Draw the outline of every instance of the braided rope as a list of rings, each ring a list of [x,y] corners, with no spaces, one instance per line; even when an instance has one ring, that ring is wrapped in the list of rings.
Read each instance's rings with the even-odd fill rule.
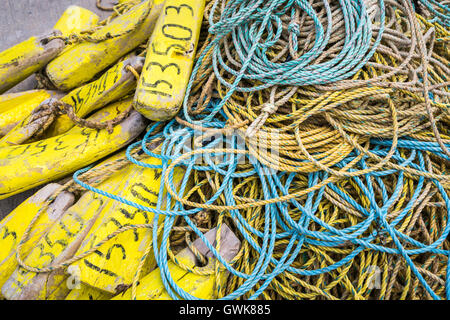
[[[146,10],[130,28],[114,34],[108,33],[101,34],[102,27],[110,23],[115,18],[123,14],[142,2],[138,1],[128,1],[124,3],[120,3],[110,8],[103,7],[101,4],[101,0],[97,0],[97,6],[103,10],[110,11],[114,11],[107,19],[101,22],[96,26],[89,29],[78,32],[75,32],[69,35],[51,36],[42,41],[48,42],[57,39],[63,40],[66,45],[70,45],[85,42],[99,43],[116,38],[123,37],[135,31],[145,22],[151,11],[152,5],[152,1],[149,2],[149,5]]]

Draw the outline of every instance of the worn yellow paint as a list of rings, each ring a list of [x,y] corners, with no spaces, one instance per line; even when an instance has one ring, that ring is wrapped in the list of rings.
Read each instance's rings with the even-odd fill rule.
[[[113,294],[125,286],[131,285],[145,250],[152,241],[152,229],[139,229],[125,232],[119,235],[102,246],[95,253],[72,265],[79,268],[81,281],[91,286]],[[124,226],[142,224],[153,224],[154,214],[140,210],[113,200],[109,200],[113,204],[103,216],[103,220],[97,228],[93,228],[79,249],[79,253],[86,251],[101,239],[105,238],[110,234]],[[140,205],[156,208],[161,181],[161,170],[146,168],[134,165],[130,165],[122,174],[123,178],[130,182],[121,192],[123,197]],[[156,264],[153,255],[149,255],[141,275],[144,276],[154,269]],[[180,168],[174,171],[173,185],[178,186],[181,182],[184,175],[184,170]],[[154,158],[150,158],[142,162],[153,165],[161,165],[161,160]]]
[[[131,3],[132,2],[136,2],[136,0],[118,0],[117,3],[118,4],[125,4],[129,2]]]
[[[145,65],[137,87],[135,98],[135,108],[149,119],[156,121],[168,120],[177,114],[182,104],[192,69],[199,38],[205,4],[205,0],[167,0],[150,40]]]
[[[89,81],[97,74],[115,62],[121,57],[135,49],[139,45],[147,40],[152,31],[162,6],[162,0],[148,0],[136,6],[129,11],[113,20],[113,21],[93,34],[94,37],[101,37],[108,34],[114,35],[131,29],[147,11],[150,5],[152,7],[151,11],[143,23],[132,32],[122,36],[96,43],[90,42],[83,42],[75,45],[48,64],[46,71],[47,76],[57,88],[66,91],[79,86]]]
[[[58,96],[58,92],[43,90],[32,90],[30,91],[22,92],[19,94],[4,95],[8,96],[2,99],[0,95],[0,137],[5,135],[25,118],[29,116],[36,107],[45,100],[54,96]]]
[[[171,261],[168,261],[168,267],[172,278],[178,286],[193,296],[199,299],[215,299],[215,286],[216,278],[214,274],[206,275],[200,275],[184,270]],[[161,269],[156,269],[146,276],[139,280],[136,292],[136,300],[168,300],[172,299],[166,290],[161,277]],[[221,231],[221,241],[222,245],[219,251],[221,255],[225,260],[230,261],[235,257],[239,250],[240,246],[240,242],[227,226],[223,225]],[[214,260],[212,259],[208,265],[204,267],[198,267],[195,256],[188,247],[176,255],[176,260],[190,268],[195,268],[200,271],[207,271],[212,272],[214,269]],[[200,238],[192,244],[198,249],[200,253],[209,258],[214,257]],[[132,297],[132,289],[128,289],[126,292],[113,298],[113,300],[130,300]],[[204,234],[209,243],[214,243],[216,237],[217,227]],[[227,271],[221,271],[219,275],[224,280],[227,275]]]
[[[32,74],[43,68],[48,62],[54,58],[63,50],[65,46],[62,40],[56,39],[46,44],[41,43],[42,37],[32,37],[0,53],[0,94],[8,90]]]
[[[169,260],[168,265],[172,277],[179,286],[192,295],[200,299],[214,299],[214,290],[215,276],[204,276],[193,274],[182,269]],[[159,267],[141,280],[137,288],[136,300],[170,300],[172,299],[166,290],[161,278]],[[195,258],[189,249],[183,249],[176,257],[180,262],[190,267],[195,267]],[[129,289],[123,294],[116,296],[112,300],[132,300],[131,289]],[[210,270],[214,266],[206,266]],[[221,276],[225,276],[224,272]]]
[[[59,263],[73,256],[81,243],[89,231],[93,226],[105,208],[109,206],[102,196],[92,193],[86,192],[75,205],[68,209],[60,221],[56,224],[44,235],[36,246],[31,251],[24,261],[29,265],[39,268],[45,267]],[[47,299],[51,297],[53,299],[61,299],[65,298],[71,289],[66,285],[68,276],[64,270],[60,270],[49,273],[34,273],[18,267],[2,288],[2,294],[8,299]],[[102,184],[102,188],[107,191],[116,193],[126,181],[118,174],[114,174]]]
[[[143,59],[138,57],[133,57],[118,63],[106,72],[97,80],[83,86],[72,91],[61,99],[62,102],[73,106],[75,113],[78,117],[83,117],[101,108],[108,104],[125,96],[133,91],[136,86],[136,80],[133,74],[125,69],[129,64],[138,70],[142,70]],[[30,127],[29,124],[31,114],[29,114],[0,140],[0,147],[22,144],[30,139],[35,133],[35,126]],[[73,128],[74,124],[67,115],[61,115],[54,121],[46,131],[43,137],[44,139],[60,135]]]
[[[81,283],[79,288],[71,290],[67,297],[66,296],[65,300],[110,300],[113,296],[113,295],[100,290]]]
[[[76,127],[61,135],[25,145],[13,146],[0,148],[0,200],[10,196],[63,177],[68,174],[104,157],[126,145],[135,138],[145,129],[146,121],[138,112],[132,111],[129,117],[114,128],[110,135],[106,129],[100,130]],[[131,98],[107,106],[89,118],[96,121],[106,121],[114,118],[129,107],[132,102]]]
[[[141,57],[132,57],[116,64],[101,76],[98,80],[81,87],[72,91],[68,95],[61,99],[62,102],[72,105],[78,117],[83,117],[102,107],[127,95],[135,90],[137,81],[134,75],[125,68],[131,66],[138,71],[142,70],[143,62]],[[74,126],[73,122],[65,115],[62,115],[50,126],[44,137],[52,137],[66,132]]]
[[[26,229],[43,205],[46,200],[61,186],[57,184],[50,184],[40,190],[34,195],[25,201],[9,214],[0,224],[0,289],[17,267],[16,254],[16,248]],[[26,256],[37,243],[42,236],[53,224],[57,222],[64,213],[74,202],[74,197],[71,193],[65,192],[58,196],[50,207],[42,213],[36,222],[26,242],[22,247],[22,254]]]
[[[86,30],[93,27],[98,24],[99,20],[99,16],[89,10],[75,5],[72,5],[67,8],[58,21],[55,25],[54,29],[59,31],[65,36],[67,36],[74,32]]]
[[[2,94],[4,95],[0,95],[0,114],[9,111],[17,106],[15,105],[17,104],[21,104],[25,103],[29,100],[34,98],[37,95],[39,95],[47,91],[45,90],[30,90],[28,91],[21,92]]]

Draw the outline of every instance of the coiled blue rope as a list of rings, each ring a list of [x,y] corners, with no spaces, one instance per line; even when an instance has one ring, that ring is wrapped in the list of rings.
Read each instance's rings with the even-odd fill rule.
[[[173,180],[173,171],[168,171],[170,164],[192,150],[187,142],[203,133],[181,125],[174,120],[165,125],[161,133],[154,133],[160,122],[150,127],[143,140],[130,146],[127,151],[127,157],[134,164],[145,167],[161,169],[163,176],[168,175],[169,186],[162,181],[156,207],[146,207],[88,185],[78,179],[79,175],[91,169],[87,168],[74,173],[74,180],[88,190],[155,215],[153,233],[153,251],[160,270],[163,283],[170,296],[175,299],[197,299],[176,284],[169,271],[167,247],[170,235],[177,217],[181,217],[206,244],[212,253],[233,276],[244,279],[242,286],[222,299],[237,299],[259,286],[249,299],[257,299],[277,276],[287,271],[301,276],[316,276],[330,272],[346,265],[365,249],[401,256],[425,289],[435,299],[440,299],[416,267],[411,256],[427,253],[449,256],[450,252],[440,248],[450,231],[448,222],[437,240],[430,244],[422,243],[396,229],[399,223],[412,215],[413,208],[424,187],[425,177],[419,177],[413,194],[395,219],[387,221],[388,210],[395,202],[404,185],[404,171],[391,169],[374,171],[364,175],[350,178],[360,188],[361,196],[369,199],[370,207],[366,208],[332,182],[307,194],[304,200],[297,199],[265,205],[263,212],[265,224],[263,230],[254,229],[239,210],[230,210],[229,214],[241,236],[257,253],[256,261],[250,274],[242,273],[224,260],[191,220],[190,216],[199,212],[201,208],[187,209],[170,195],[163,196],[168,187],[181,197],[184,193],[190,177],[194,171],[214,171],[222,176],[222,184],[205,204],[214,204],[219,197],[224,197],[227,206],[237,205],[232,188],[240,179],[254,175],[258,177],[264,200],[275,199],[289,194],[290,188],[300,173],[273,172],[249,155],[239,155],[232,152],[217,153],[213,150],[221,143],[228,145],[230,150],[241,148],[235,135],[207,142],[200,148],[206,152],[193,155],[177,164],[185,169],[185,175],[179,188],[175,186]],[[381,25],[377,37],[373,40],[371,23],[363,0],[339,0],[344,15],[346,30],[345,44],[341,52],[334,58],[321,64],[309,64],[323,52],[329,41],[332,21],[329,3],[325,0],[323,4],[327,17],[327,26],[322,26],[317,13],[308,1],[294,0],[232,0],[227,3],[218,22],[213,22],[213,14],[210,17],[210,31],[216,37],[201,54],[194,68],[185,99],[182,118],[191,123],[215,129],[226,128],[227,117],[222,111],[222,107],[235,91],[251,92],[277,85],[297,86],[328,83],[348,78],[357,72],[371,57],[381,39],[384,23],[384,2],[379,0]],[[293,17],[297,8],[304,10],[315,23],[316,33],[315,43],[312,50],[297,59],[275,64],[268,60],[266,52],[279,39],[281,32],[281,16],[287,13]],[[229,90],[223,100],[212,102],[201,116],[188,115],[187,101],[193,82],[209,49],[213,49],[213,67],[217,77]],[[363,221],[349,227],[338,229],[321,220],[318,211],[319,205],[324,198],[325,188],[330,188],[364,217]],[[354,246],[352,251],[340,260],[328,266],[316,269],[292,267],[304,245],[338,247],[351,242]],[[428,172],[424,159],[424,152],[431,152],[443,158],[436,144],[404,138],[399,140],[398,147],[409,152],[408,158],[403,158],[398,149],[391,159],[404,168],[408,167],[424,172]],[[229,35],[241,60],[241,69],[237,71],[226,65],[221,53],[221,41]],[[371,152],[384,158],[393,144],[388,140],[371,139]],[[139,147],[148,155],[161,160],[161,165],[149,165],[133,158],[131,151]],[[314,187],[328,178],[328,172],[318,171],[307,175],[308,187]],[[392,239],[394,246],[390,247],[377,243],[379,231],[370,231],[374,223],[380,225],[383,233]],[[430,180],[443,199],[447,210],[447,219],[450,212],[450,198],[439,181]],[[286,239],[288,244],[279,260],[274,258],[275,242],[282,239]],[[153,140],[164,137],[160,154],[155,154],[145,146]],[[382,180],[395,175],[396,184],[390,196]],[[361,156],[355,151],[336,165],[337,170]],[[238,171],[238,163],[244,157],[253,168],[244,172]],[[351,172],[367,168],[367,157],[363,156]],[[219,68],[233,75],[235,80],[231,83],[221,76]],[[299,220],[294,220],[289,213],[290,206],[301,212]],[[288,28],[294,39],[298,33],[298,27],[293,21]],[[447,271],[446,282],[446,298],[450,299],[450,277]],[[382,201],[375,196],[374,183],[382,190]],[[241,87],[242,80],[259,84],[252,87]],[[162,223],[163,230],[162,239],[158,244],[157,232]],[[311,230],[312,223],[320,225],[324,231]],[[224,157],[220,164],[214,161],[214,156]],[[219,4],[217,0],[213,6],[213,13]],[[160,215],[165,219],[159,222]]]

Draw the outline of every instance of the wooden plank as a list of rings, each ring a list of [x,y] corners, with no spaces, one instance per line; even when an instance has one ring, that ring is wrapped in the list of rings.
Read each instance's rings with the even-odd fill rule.
[[[78,5],[93,11],[103,19],[109,15],[109,12],[104,12],[97,9],[95,0],[2,0],[2,10],[0,10],[0,52],[34,35],[40,35],[51,29],[68,6],[73,5]],[[36,192],[38,188],[0,201],[0,221],[15,208],[26,199]],[[33,76],[14,87],[10,92],[18,92],[32,89],[37,85]],[[104,0],[102,5],[109,6],[114,2],[109,0]]]

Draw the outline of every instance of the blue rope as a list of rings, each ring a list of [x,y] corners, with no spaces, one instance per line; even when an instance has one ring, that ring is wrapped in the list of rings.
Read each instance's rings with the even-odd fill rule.
[[[381,170],[361,176],[351,178],[359,187],[363,196],[369,198],[370,208],[365,208],[341,189],[334,183],[330,183],[326,186],[336,193],[364,217],[363,221],[343,229],[338,229],[319,219],[318,208],[323,198],[325,186],[308,194],[303,204],[296,199],[264,206],[264,230],[257,230],[250,226],[239,210],[230,210],[230,215],[241,235],[259,255],[253,271],[249,274],[242,273],[224,260],[189,217],[201,209],[187,209],[168,194],[166,199],[162,196],[167,186],[162,182],[160,188],[160,196],[156,208],[149,208],[120,197],[87,185],[78,179],[79,175],[87,171],[89,168],[75,172],[74,180],[88,190],[92,191],[120,202],[155,214],[153,246],[156,260],[160,269],[163,282],[169,294],[175,299],[197,299],[177,285],[170,273],[167,262],[167,248],[170,234],[177,216],[181,216],[200,238],[205,241],[209,249],[230,273],[245,280],[241,287],[222,299],[236,299],[247,293],[259,283],[263,281],[250,298],[255,299],[267,288],[276,276],[286,271],[303,276],[315,276],[330,272],[344,266],[365,249],[402,256],[416,277],[431,296],[435,299],[439,299],[413,263],[411,256],[427,253],[439,254],[448,256],[450,252],[440,248],[450,231],[450,223],[442,232],[441,236],[432,244],[422,243],[402,233],[395,228],[398,224],[412,214],[412,208],[424,187],[425,177],[419,177],[414,193],[396,218],[389,222],[385,217],[402,190],[404,181],[404,170]],[[193,170],[214,171],[224,176],[220,189],[205,203],[212,204],[222,195],[226,198],[226,205],[236,205],[233,193],[233,187],[240,178],[257,175],[261,184],[264,199],[277,198],[281,195],[288,195],[293,182],[300,173],[271,172],[257,161],[251,159],[253,168],[243,173],[237,171],[237,158],[234,153],[222,154],[224,161],[216,166],[210,158],[205,165],[197,165],[200,155],[195,155],[179,164],[187,171],[178,190],[173,183],[173,172],[168,172],[170,188],[176,191],[179,196],[183,195]],[[161,133],[153,134],[154,130],[160,123],[155,124],[150,128],[143,140],[130,146],[126,152],[130,162],[149,168],[160,168],[164,177],[171,162],[177,159],[183,154],[192,150],[188,149],[183,152],[177,147],[182,143],[197,136],[201,133],[180,125],[172,120]],[[336,263],[320,269],[293,268],[292,264],[297,258],[300,251],[305,245],[337,247],[347,242],[355,244],[353,251]],[[401,139],[398,147],[411,152],[408,158],[403,158],[397,150],[392,160],[404,168],[408,167],[428,173],[423,156],[423,152],[436,152],[436,144],[410,139]],[[161,165],[151,165],[138,161],[131,156],[131,151],[139,147],[148,155],[161,160]],[[386,156],[391,146],[391,141],[373,139],[371,152],[381,157]],[[368,232],[373,223],[380,224],[384,233],[392,239],[395,247],[388,247],[377,243],[378,231]],[[308,186],[312,187],[328,178],[328,173],[320,171],[308,174]],[[288,239],[288,244],[281,258],[276,260],[273,256],[275,240]],[[146,144],[162,136],[164,137],[161,154],[155,154],[145,148]],[[396,184],[390,198],[381,178],[396,175]],[[431,180],[444,200],[448,214],[450,206],[450,199],[439,181]],[[301,213],[300,219],[295,222],[289,214],[288,205],[291,205]],[[356,150],[335,167],[342,168],[358,156]],[[157,230],[160,226],[159,216],[164,215],[162,243],[158,244]],[[357,166],[349,171],[355,171],[367,168],[367,157],[362,157]],[[381,204],[379,199],[375,199],[374,182],[384,191]],[[223,142],[229,144],[231,148],[237,148],[237,137],[225,137]],[[220,141],[214,140],[201,148],[206,150],[216,148]],[[313,222],[321,226],[324,231],[314,231],[309,228]],[[213,127],[225,127],[225,122],[216,121]],[[450,282],[447,274],[446,285],[446,295],[450,289]],[[165,210],[161,209],[164,205],[168,206]],[[260,238],[261,242],[254,240]]]

